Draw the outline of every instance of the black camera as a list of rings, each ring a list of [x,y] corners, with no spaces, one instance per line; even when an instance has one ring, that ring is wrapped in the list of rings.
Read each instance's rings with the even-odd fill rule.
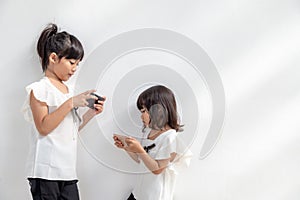
[[[94,104],[99,104],[98,101],[103,101],[106,99],[94,93],[91,93],[91,95],[95,96],[99,99],[96,100],[91,98],[92,99],[87,99],[88,105],[87,106],[92,109],[95,109]]]

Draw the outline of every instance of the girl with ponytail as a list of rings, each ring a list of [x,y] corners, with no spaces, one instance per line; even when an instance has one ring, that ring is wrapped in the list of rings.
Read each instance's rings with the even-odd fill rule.
[[[102,112],[104,103],[103,101],[99,101],[94,105],[94,109],[89,109],[82,117],[78,115],[77,111],[78,107],[86,107],[88,104],[88,99],[96,99],[98,98],[90,94],[96,90],[88,90],[78,95],[74,96],[72,90],[66,82],[76,72],[79,62],[83,59],[84,51],[81,43],[76,37],[64,31],[60,33],[56,24],[49,24],[42,32],[37,43],[37,50],[44,75],[42,79],[29,85],[26,87],[27,97],[23,108],[23,112],[26,120],[32,124],[29,153],[27,165],[27,176],[30,184],[32,196],[34,200],[56,200],[60,199],[71,200],[79,200],[79,194],[77,184],[76,166],[77,140],[77,133],[83,127],[95,116]]]

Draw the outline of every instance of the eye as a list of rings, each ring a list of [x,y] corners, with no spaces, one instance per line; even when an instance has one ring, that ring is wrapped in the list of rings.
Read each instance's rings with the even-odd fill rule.
[[[75,64],[78,68],[79,66],[80,61],[79,60],[75,60],[71,59],[73,60],[69,60],[69,63],[74,66]]]

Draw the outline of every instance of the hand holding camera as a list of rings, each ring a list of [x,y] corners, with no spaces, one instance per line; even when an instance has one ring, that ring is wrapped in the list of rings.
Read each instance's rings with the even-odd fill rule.
[[[105,98],[98,95],[94,93],[89,94],[92,95],[92,96],[97,98],[98,99],[92,98],[87,99],[88,104],[87,106],[92,109],[96,109],[94,106],[94,104],[100,104],[99,101],[105,101]]]
[[[85,92],[84,92],[73,97],[72,98],[72,104],[73,108],[80,107],[84,107],[88,105],[87,99],[91,99],[91,98],[96,100],[98,98],[96,97],[91,95],[91,93],[95,92],[95,90],[89,90]]]

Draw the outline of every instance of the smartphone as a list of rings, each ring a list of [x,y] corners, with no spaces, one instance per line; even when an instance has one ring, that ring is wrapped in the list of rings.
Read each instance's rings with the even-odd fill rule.
[[[127,146],[127,143],[125,141],[126,138],[128,138],[128,136],[116,134],[113,134],[113,136],[117,137],[119,141],[121,141],[123,145],[123,146]]]
[[[94,104],[98,104],[98,101],[103,101],[106,99],[94,93],[91,93],[91,95],[95,96],[99,99],[96,100],[91,98],[92,99],[87,99],[88,105],[87,106],[92,109],[95,109]]]

